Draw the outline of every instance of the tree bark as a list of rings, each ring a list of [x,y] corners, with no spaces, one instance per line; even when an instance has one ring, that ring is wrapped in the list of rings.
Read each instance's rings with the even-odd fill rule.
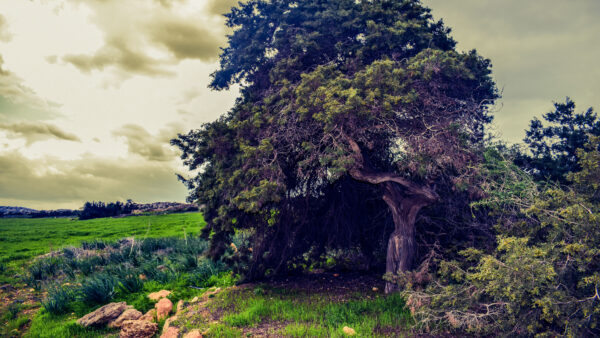
[[[419,195],[407,196],[403,195],[398,186],[393,183],[385,183],[385,192],[383,198],[391,211],[395,227],[388,241],[386,261],[386,274],[396,274],[410,270],[413,266],[416,254],[415,225],[416,218],[419,212],[428,202]],[[390,293],[396,291],[398,287],[396,283],[386,282],[385,293]]]
[[[416,255],[415,224],[417,215],[422,208],[436,201],[439,197],[435,190],[427,186],[419,185],[394,173],[376,172],[371,171],[365,163],[360,147],[352,138],[344,136],[354,154],[355,166],[349,172],[350,176],[357,180],[383,186],[384,191],[383,198],[392,213],[395,228],[389,239],[386,260],[386,274],[396,275],[411,269]],[[385,288],[386,293],[395,292],[398,288],[397,284],[388,282]]]

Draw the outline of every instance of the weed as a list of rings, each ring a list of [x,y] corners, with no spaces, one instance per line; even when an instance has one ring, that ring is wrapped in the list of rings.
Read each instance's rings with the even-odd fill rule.
[[[75,300],[76,294],[71,287],[67,288],[59,286],[55,286],[49,290],[46,299],[41,303],[45,310],[52,314],[57,315],[67,313],[70,309],[70,303]]]
[[[317,325],[306,324],[294,323],[296,324],[291,324],[285,327],[281,332],[283,336],[290,337],[329,337],[327,328]]]
[[[98,274],[94,276],[87,279],[82,283],[81,292],[81,299],[85,302],[89,304],[105,304],[113,298],[115,294],[115,286],[118,284],[115,278],[105,274]]]

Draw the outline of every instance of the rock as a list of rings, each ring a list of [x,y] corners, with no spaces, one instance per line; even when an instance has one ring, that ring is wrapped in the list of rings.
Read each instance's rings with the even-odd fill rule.
[[[163,330],[163,332],[160,338],[178,338],[179,334],[179,329],[175,327],[170,327],[165,330]]]
[[[157,320],[159,321],[168,316],[171,311],[173,307],[173,305],[171,301],[167,298],[163,298],[159,300],[159,302],[155,305],[157,316]]]
[[[116,319],[126,310],[127,306],[126,302],[120,302],[118,303],[111,303],[104,306],[88,314],[77,320],[77,323],[85,327],[94,326],[99,326],[107,324],[112,321]]]
[[[176,306],[176,314],[177,314],[181,312],[184,306],[184,304],[183,300],[179,300]]]
[[[145,314],[141,317],[140,316],[139,320],[144,320],[150,322],[155,322],[156,316],[156,309],[151,309]]]
[[[163,332],[167,330],[170,326],[172,322],[176,321],[178,318],[176,314],[175,316],[169,317],[171,318],[166,319],[165,323],[163,327]]]
[[[184,335],[183,338],[203,338],[203,336],[200,332],[200,331],[196,329],[194,330],[189,332]]]
[[[123,322],[119,336],[121,338],[146,338],[153,337],[158,330],[158,324],[142,320],[127,320]]]
[[[150,300],[157,301],[163,298],[165,298],[171,294],[171,291],[163,290],[160,291],[152,293],[149,294],[148,297]]]
[[[146,275],[142,274],[141,273],[138,277],[139,279],[143,281],[143,280],[147,280],[147,279]]]
[[[194,303],[198,302],[199,298],[197,296],[195,297],[190,301],[193,303]]]
[[[108,324],[108,327],[113,328],[117,328],[121,327],[124,321],[127,320],[137,320],[141,318],[143,314],[139,311],[135,309],[127,309],[116,319]]]
[[[342,330],[344,334],[348,336],[352,336],[356,335],[356,331],[353,329],[349,327],[345,326]]]

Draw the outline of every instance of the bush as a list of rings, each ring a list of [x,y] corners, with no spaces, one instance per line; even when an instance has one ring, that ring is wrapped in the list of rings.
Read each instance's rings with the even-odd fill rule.
[[[118,284],[118,282],[115,278],[105,274],[98,274],[87,279],[82,283],[81,292],[81,297],[83,301],[89,304],[104,304],[112,300],[115,294],[115,288]]]
[[[509,179],[526,175],[505,162],[503,179],[490,186],[488,199],[478,203],[499,215],[497,247],[491,253],[475,248],[461,251],[462,259],[450,261],[438,260],[430,266],[434,283],[421,283],[414,275],[426,273],[427,269],[395,277],[396,281],[406,288],[405,295],[414,317],[422,328],[472,332],[479,334],[502,334],[516,336],[600,336],[600,204],[597,197],[600,184],[600,138],[591,137],[592,143],[578,153],[581,171],[569,175],[572,187],[539,187]]]
[[[75,300],[76,294],[73,290],[71,286],[67,287],[56,286],[49,289],[46,299],[41,303],[45,310],[52,314],[57,315],[64,314],[70,310],[70,303]]]

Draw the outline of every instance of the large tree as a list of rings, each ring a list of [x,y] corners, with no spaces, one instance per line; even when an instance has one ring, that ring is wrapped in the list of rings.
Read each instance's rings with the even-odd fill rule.
[[[203,234],[211,239],[211,254],[221,255],[232,234],[239,229],[250,229],[252,253],[248,275],[257,276],[270,269],[280,272],[294,255],[308,251],[315,242],[330,244],[344,238],[356,241],[365,249],[375,239],[373,234],[388,233],[386,271],[395,274],[413,268],[416,258],[415,223],[423,208],[443,201],[440,197],[452,192],[459,196],[470,176],[484,132],[484,125],[491,120],[487,108],[497,96],[490,74],[491,63],[473,51],[466,53],[455,52],[455,44],[442,22],[433,20],[429,10],[417,0],[392,1],[318,0],[291,1],[271,0],[252,0],[232,9],[225,17],[233,32],[220,58],[220,67],[212,76],[211,88],[222,91],[237,83],[241,86],[241,94],[232,110],[217,120],[172,141],[183,150],[182,158],[191,169],[199,169],[198,176],[185,180],[192,192],[189,198],[204,205],[207,224]],[[386,231],[380,212],[385,207],[394,228]],[[391,283],[385,289],[389,292],[395,288]]]

